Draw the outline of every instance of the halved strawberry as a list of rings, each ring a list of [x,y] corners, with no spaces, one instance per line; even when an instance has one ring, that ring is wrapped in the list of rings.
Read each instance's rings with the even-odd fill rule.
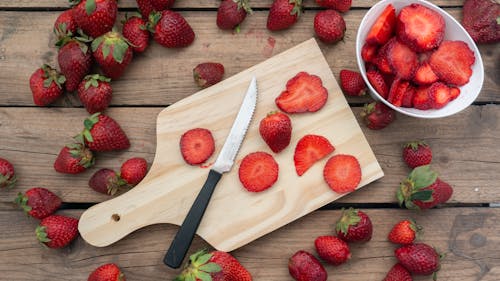
[[[299,140],[296,146],[294,156],[294,162],[297,174],[301,176],[315,163],[326,156],[331,153],[336,149],[334,147],[325,137],[317,135],[306,135]]]
[[[277,106],[283,111],[287,113],[292,113],[315,112],[321,109],[326,103],[328,96],[328,91],[323,86],[321,78],[315,75],[312,75],[306,72],[300,72],[289,80],[286,85],[286,89],[275,99]]]
[[[392,4],[388,4],[371,28],[366,38],[366,42],[369,44],[377,44],[382,45],[386,43],[392,36],[395,30],[396,24],[396,15],[394,6]]]
[[[456,87],[450,87],[450,101],[451,101],[455,99],[459,96],[461,92],[460,88]]]
[[[407,88],[403,97],[402,105],[400,106],[409,108],[413,107],[413,96],[415,95],[416,89],[412,84],[409,84]]]
[[[239,177],[240,181],[247,190],[251,192],[258,192],[263,191],[271,187],[278,179],[279,167],[277,163],[271,155],[265,152],[254,152],[245,156],[241,162],[239,169]]]
[[[387,58],[387,51],[389,46],[392,41],[391,39],[390,41],[382,46],[378,51],[376,56],[373,61],[381,72],[385,74],[393,74],[393,70],[389,63],[389,62]]]
[[[436,75],[427,61],[426,61],[422,63],[421,63],[419,67],[417,69],[414,76],[413,81],[418,84],[421,85],[429,85],[439,80],[439,77]]]
[[[439,109],[445,106],[451,99],[450,94],[450,90],[448,86],[440,82],[434,82],[428,89],[428,93],[430,101],[431,107],[435,109]]]
[[[389,41],[387,48],[387,52],[386,56],[390,66],[395,74],[400,77],[407,80],[411,80],[414,76],[415,72],[419,65],[418,58],[417,54],[404,44],[400,43],[395,37]]]
[[[405,97],[406,92],[409,85],[409,82],[400,78],[396,78],[392,84],[390,89],[388,98],[387,100],[391,103],[396,106],[402,106],[404,97]]]
[[[397,20],[397,25],[396,29],[398,38],[416,52],[424,52],[435,48],[440,45],[444,37],[445,27],[445,22],[442,16],[437,12],[425,6],[414,3],[403,8],[399,13]]]
[[[215,149],[215,143],[213,137],[211,133],[208,129],[200,128],[197,128],[186,131],[181,137],[180,142],[180,147],[181,153],[184,159],[187,163],[191,165],[195,165],[200,164],[206,161],[213,153]]]
[[[324,168],[323,175],[324,173],[324,178],[330,188],[334,191],[338,193],[345,193],[349,192],[354,191],[359,184],[361,180],[361,175],[362,173],[360,165],[356,157],[349,155],[343,154],[339,154],[331,157],[327,162]]]
[[[371,70],[366,73],[368,79],[370,83],[373,87],[379,94],[381,96],[384,98],[387,98],[389,91],[387,84],[385,82],[384,78],[381,73],[375,70]]]
[[[378,45],[365,43],[362,48],[361,53],[361,54],[363,61],[368,62],[372,62],[373,60],[376,56],[378,49]]]
[[[439,47],[431,56],[429,60],[429,63],[432,69],[441,80],[446,83],[459,86],[464,85],[468,82],[472,72],[471,66],[475,63],[475,57],[473,52],[465,42],[461,41],[444,41]]]
[[[428,87],[421,87],[417,88],[412,100],[413,106],[414,108],[422,110],[426,110],[432,108],[428,92],[428,88],[431,86],[426,86]]]

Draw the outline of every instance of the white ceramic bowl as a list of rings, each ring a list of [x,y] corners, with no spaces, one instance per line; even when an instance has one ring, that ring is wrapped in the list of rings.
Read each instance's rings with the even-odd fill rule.
[[[356,40],[356,55],[359,69],[365,82],[368,86],[372,97],[383,102],[388,106],[401,113],[407,115],[420,118],[436,118],[445,117],[457,113],[466,108],[476,99],[480,92],[482,87],[484,76],[484,68],[480,53],[475,43],[463,27],[449,14],[437,6],[424,0],[382,0],[373,6],[365,15],[358,29]],[[370,84],[367,78],[366,73],[365,64],[361,56],[361,50],[365,42],[366,37],[374,22],[390,2],[395,8],[397,14],[404,7],[413,3],[417,3],[430,8],[436,11],[443,16],[446,26],[444,40],[460,40],[465,42],[474,53],[475,57],[475,62],[472,68],[473,72],[468,83],[460,87],[461,93],[459,97],[440,109],[421,110],[413,108],[407,108],[394,106],[379,95]]]

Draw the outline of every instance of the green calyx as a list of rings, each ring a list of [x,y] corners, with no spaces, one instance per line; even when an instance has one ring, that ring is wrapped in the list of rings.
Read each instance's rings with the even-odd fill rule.
[[[93,138],[91,133],[90,132],[94,125],[99,122],[99,115],[102,113],[98,112],[92,115],[84,120],[83,125],[84,123],[84,128],[82,132],[74,137],[77,143],[82,144],[82,146],[85,141],[89,142],[93,142]]]
[[[51,241],[50,237],[49,239],[46,232],[46,227],[44,226],[38,226],[35,231],[36,235],[37,238],[39,242],[43,243],[47,243]]]
[[[70,42],[77,42],[83,54],[86,54],[88,51],[88,47],[87,43],[88,43],[92,42],[93,38],[85,34],[81,29],[77,29],[77,33],[75,34],[74,34],[70,31],[66,31],[65,28],[65,24],[61,25],[64,26],[64,31],[63,31],[59,29],[55,30],[56,34],[57,35],[59,39],[55,44],[55,46],[59,48],[59,49]]]
[[[290,13],[291,15],[295,15],[300,16],[302,12],[302,0],[289,0],[290,5],[291,4],[294,4],[294,6],[291,12]]]
[[[84,77],[85,85],[84,87],[86,91],[90,86],[98,88],[97,87],[99,86],[99,82],[105,82],[109,83],[111,80],[111,79],[102,75],[98,74],[91,74],[93,75],[88,75]]]
[[[250,0],[233,0],[238,6],[238,10],[240,9],[244,9],[247,13],[252,14],[253,12],[253,11],[250,6],[249,1]]]
[[[102,45],[101,50],[103,58],[105,59],[112,53],[113,58],[117,63],[122,63],[125,55],[129,47],[129,43],[119,32],[111,31],[97,38],[92,42],[91,47],[93,52],[96,52],[98,48]]]
[[[151,12],[148,19],[149,21],[146,26],[148,31],[149,30],[151,33],[155,33],[155,27],[160,20],[162,16],[162,13],[160,12]]]
[[[419,146],[423,146],[425,147],[429,145],[424,141],[418,140],[415,141],[412,141],[405,144],[404,147],[405,148],[411,148],[413,150],[417,150]]]
[[[62,85],[66,82],[66,77],[58,73],[55,69],[46,64],[42,65],[42,67],[44,74],[43,76],[44,80],[43,84],[45,88],[46,88],[50,87],[53,82],[61,89],[62,89]]]
[[[70,149],[69,152],[70,154],[73,158],[80,159],[79,164],[80,165],[85,168],[89,168],[95,164],[95,159],[91,150],[85,147],[82,140],[80,139],[76,139],[77,137],[74,138],[78,141],[75,143],[73,143],[66,146]]]
[[[372,102],[364,105],[363,109],[360,114],[362,118],[363,118],[372,113],[375,109],[376,102]]]
[[[1,174],[0,175],[0,188],[4,188],[10,189],[14,187],[17,181],[17,177],[15,175],[11,175],[10,173],[5,175]]]
[[[14,201],[14,203],[26,213],[30,212],[32,209],[32,207],[27,204],[29,198],[22,193],[20,191]]]
[[[337,223],[336,224],[336,231],[339,232],[340,230],[345,236],[348,232],[349,227],[352,226],[357,225],[361,220],[360,216],[358,214],[358,210],[351,207],[350,208],[346,210],[343,207],[341,217]]]
[[[423,227],[417,224],[415,220],[411,219],[409,219],[410,225],[409,224],[410,229],[414,231],[416,240],[420,240],[421,237],[423,233]]]
[[[406,208],[411,209],[419,209],[419,207],[412,202],[415,201],[419,201],[428,202],[432,200],[432,190],[422,190],[425,188],[433,184],[437,180],[438,174],[430,169],[430,165],[426,165],[417,167],[411,171],[407,179],[401,182],[400,187],[396,194],[400,207],[404,204]]]
[[[91,15],[96,9],[96,4],[95,0],[86,0],[85,5],[85,10],[87,14],[87,15]]]
[[[115,173],[115,176],[110,178],[107,183],[107,191],[109,195],[115,195],[119,190],[130,187],[130,186],[125,180],[120,177],[120,175]]]
[[[175,278],[174,281],[195,281],[198,279],[204,281],[212,281],[211,273],[221,272],[222,268],[216,262],[208,262],[213,255],[205,250],[201,250],[190,256],[189,262],[182,271],[180,275]]]

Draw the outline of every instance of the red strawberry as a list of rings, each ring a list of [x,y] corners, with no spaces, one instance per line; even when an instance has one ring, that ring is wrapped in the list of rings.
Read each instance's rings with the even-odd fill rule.
[[[110,83],[110,79],[104,76],[97,74],[87,75],[82,81],[79,86],[78,91],[78,95],[80,100],[88,112],[92,114],[103,111],[108,108],[112,98],[112,89]]]
[[[85,76],[89,73],[92,66],[92,55],[86,43],[89,42],[90,38],[82,36],[78,37],[64,37],[55,44],[59,47],[58,54],[58,62],[62,74],[66,77],[65,89],[70,92],[77,90],[78,86]]]
[[[36,229],[36,235],[38,240],[43,243],[50,248],[62,248],[66,246],[70,243],[77,237],[78,233],[78,219],[73,218],[59,215],[50,215],[42,220],[39,225]]]
[[[62,148],[59,153],[54,163],[54,169],[60,173],[75,174],[83,172],[94,164],[95,160],[94,160],[92,152],[90,150],[80,143],[73,143]]]
[[[392,36],[395,31],[396,25],[396,14],[394,6],[391,4],[389,4],[375,21],[367,35],[366,39],[366,43],[376,45],[374,44],[382,45],[386,43]]]
[[[415,93],[413,97],[412,103],[414,108],[422,110],[426,110],[432,108],[431,102],[429,97],[428,90],[431,87],[429,86],[425,87],[421,87],[417,88]]]
[[[221,81],[223,77],[224,73],[224,67],[222,64],[213,62],[206,62],[197,65],[193,70],[193,77],[196,83],[199,87],[204,88],[211,86]],[[231,1],[233,0],[228,0]]]
[[[54,26],[53,30],[57,37],[60,39],[65,36],[69,33],[71,33],[71,35],[76,35],[77,29],[77,25],[75,20],[73,16],[73,9],[68,9],[70,10],[66,10],[59,15],[54,24]]]
[[[301,176],[311,167],[317,162],[331,153],[335,150],[334,146],[325,137],[317,135],[306,135],[297,142],[294,154],[294,162],[296,171],[299,176]]]
[[[386,98],[388,97],[389,91],[388,87],[384,79],[384,78],[380,72],[376,70],[368,70],[366,73],[368,79],[373,88],[374,88],[381,97]]]
[[[340,12],[346,12],[350,9],[352,4],[352,0],[316,0],[316,2],[319,6],[327,8],[336,10]]]
[[[315,112],[321,109],[326,103],[328,96],[328,91],[323,86],[321,78],[315,75],[312,75],[306,72],[300,72],[289,80],[286,85],[286,89],[275,99],[278,108],[287,113]]]
[[[84,33],[95,38],[96,38],[108,32],[113,28],[116,18],[118,9],[116,0],[70,0],[70,2],[73,6],[73,16],[78,26],[82,29]]]
[[[407,178],[401,182],[400,187],[397,192],[396,195],[399,202],[400,206],[404,206],[409,209],[427,209],[435,207],[436,205],[444,203],[449,200],[453,192],[452,186],[438,178],[437,173],[431,170],[429,165],[425,165],[423,166],[419,166],[412,170]]]
[[[387,48],[387,59],[393,71],[397,76],[407,80],[413,79],[413,77],[419,65],[418,58],[417,54],[411,50],[411,49],[394,38],[389,41]]]
[[[413,107],[413,98],[416,92],[416,88],[411,84],[410,83],[407,87],[403,97],[402,105],[400,106],[409,108]]]
[[[302,250],[297,252],[289,259],[288,266],[289,272],[292,277],[297,281],[326,281],[328,277],[327,273],[325,269],[318,259],[311,254]]]
[[[361,53],[361,54],[363,61],[368,62],[373,62],[377,54],[378,50],[378,45],[365,43],[362,48]]]
[[[348,210],[343,210],[341,218],[337,221],[336,226],[336,232],[338,237],[343,240],[347,242],[366,242],[371,240],[373,229],[372,223],[370,219],[367,214],[361,211],[352,208],[346,209]]]
[[[420,166],[426,165],[431,163],[432,157],[432,151],[430,147],[426,142],[422,141],[413,141],[407,143],[403,146],[403,150],[402,155],[403,155],[403,159],[408,166],[408,167],[413,168]]]
[[[0,188],[13,188],[17,180],[14,169],[13,165],[7,160],[3,158],[0,158]]]
[[[389,93],[388,99],[387,100],[392,104],[396,106],[402,106],[408,87],[410,86],[409,82],[398,77],[394,81],[391,86]]]
[[[58,196],[47,189],[39,187],[36,187],[28,189],[24,194],[19,192],[14,202],[27,214],[33,217],[38,219],[42,219],[54,213],[61,205],[61,200]]]
[[[279,168],[278,164],[273,157],[273,156],[265,152],[254,152],[245,156],[242,160],[238,172],[240,181],[247,190],[251,192],[260,192],[269,188],[278,180]]]
[[[435,249],[426,244],[422,243],[416,243],[414,244],[406,245],[399,248],[395,250],[395,255],[401,265],[407,269],[411,273],[417,275],[428,275],[435,274],[440,268],[440,256]]]
[[[145,51],[149,44],[150,33],[147,28],[147,21],[138,16],[131,16],[126,19],[123,25],[122,32],[124,38],[129,42],[131,47],[133,51],[137,53],[141,53]]]
[[[500,25],[499,21],[500,13],[500,4],[498,1],[484,0],[466,0],[463,5],[462,9],[463,13],[462,24],[467,31],[476,43],[494,43],[500,41]]]
[[[152,4],[156,11],[162,11],[168,9],[169,9],[174,5],[175,1],[176,0],[150,0]]]
[[[440,82],[435,82],[428,88],[428,92],[430,104],[432,108],[437,109],[439,109],[443,107],[451,101],[450,88],[446,85]]]
[[[394,225],[390,232],[388,236],[388,240],[396,244],[409,244],[413,243],[422,229],[422,227],[418,225],[412,220],[403,220]]]
[[[397,35],[399,39],[413,50],[417,52],[423,52],[431,50],[439,46],[444,38],[445,28],[445,22],[442,16],[437,12],[423,5],[413,3],[403,8],[399,13],[397,19]]]
[[[286,29],[290,27],[297,22],[298,18],[302,11],[302,0],[274,0],[270,8],[267,20],[267,29],[271,31],[276,31]]]
[[[121,188],[126,186],[128,184],[124,180],[119,177],[112,169],[102,168],[94,173],[90,179],[88,183],[91,188],[96,191],[105,194],[111,195],[115,195]]]
[[[195,38],[195,34],[191,27],[182,15],[176,12],[167,10],[150,15],[149,29],[153,34],[153,39],[162,46],[169,48],[178,48],[190,46]]]
[[[138,184],[146,175],[148,169],[148,165],[147,161],[143,158],[137,157],[129,159],[122,164],[120,171],[120,177],[128,183],[129,185],[134,186]]]
[[[439,47],[431,56],[429,60],[429,63],[432,69],[443,82],[459,86],[467,84],[472,73],[471,67],[475,61],[475,57],[473,52],[465,42],[459,41],[444,41]]]
[[[394,121],[396,117],[394,110],[390,108],[381,102],[373,102],[369,104],[365,104],[363,110],[360,114],[364,121],[367,127],[373,130],[378,130],[384,128]]]
[[[180,142],[180,147],[181,153],[184,159],[188,164],[193,165],[201,164],[205,162],[213,153],[215,149],[215,142],[211,133],[208,129],[200,128],[197,128],[186,131],[181,137]]]
[[[236,29],[237,33],[239,30],[239,25],[243,22],[246,17],[247,13],[252,13],[252,11],[249,4],[249,0],[223,0],[220,4],[217,13],[217,18],[216,23],[219,28],[225,30],[231,30]]]
[[[259,126],[259,132],[261,136],[266,143],[269,147],[274,153],[279,153],[289,145],[291,138],[292,126],[290,118],[286,114],[276,111],[268,113],[266,117],[261,120]]]
[[[81,134],[76,137],[79,139],[83,139],[88,148],[93,151],[99,152],[128,149],[130,146],[129,140],[118,123],[113,119],[105,114],[96,113],[84,120],[84,129]]]
[[[133,57],[133,53],[132,48],[119,32],[111,31],[95,39],[92,43],[92,52],[96,61],[100,66],[104,74],[111,79],[117,79],[123,74]]]
[[[387,274],[383,281],[411,281],[413,280],[410,274],[407,269],[402,266],[401,264],[397,263],[390,270]]]
[[[136,0],[138,7],[143,19],[147,21],[149,20],[149,16],[153,11],[154,13],[155,9],[151,1],[152,0]]]
[[[349,258],[350,260],[351,255],[348,244],[342,240],[334,236],[320,236],[315,239],[315,247],[318,254],[323,260],[331,264],[335,265],[339,265],[345,263]]]
[[[316,34],[320,40],[326,43],[334,43],[339,41],[343,39],[346,30],[346,26],[345,22],[343,18],[337,11],[333,10],[324,10],[319,12],[315,15],[314,22],[314,29]]]
[[[175,280],[182,281],[194,280],[199,281],[203,280],[224,281],[252,281],[252,276],[248,271],[238,260],[228,253],[220,251],[214,251],[207,253],[204,249],[190,256],[189,264],[181,273]]]
[[[359,184],[361,180],[362,173],[360,165],[358,161],[354,156],[350,155],[343,154],[339,154],[331,157],[327,162],[324,168],[323,173],[325,181],[332,190],[337,193],[347,193],[355,190]]]
[[[455,99],[459,96],[461,92],[460,88],[456,87],[450,87],[450,101],[451,101]]]
[[[36,105],[40,106],[44,106],[48,105],[52,103],[60,97],[63,93],[63,86],[66,81],[66,78],[58,73],[56,70],[45,64],[41,68],[37,69],[30,77],[30,88],[33,96],[33,100]]]
[[[108,263],[110,264],[105,264],[100,266],[93,271],[89,276],[87,280],[88,281],[126,281],[125,275],[123,274],[117,265],[113,263]]]
[[[416,83],[420,85],[429,85],[439,80],[439,77],[436,75],[427,61],[425,61],[418,67],[415,73],[413,80]]]
[[[391,43],[395,40],[391,40],[378,49],[378,51],[375,57],[372,62],[373,62],[382,73],[387,74],[394,74],[393,69],[389,62],[387,54],[388,54],[388,47],[392,45]]]
[[[345,94],[346,94],[350,96],[362,96],[366,94],[366,85],[363,79],[363,78],[359,72],[352,71],[343,69],[340,73],[341,86]]]

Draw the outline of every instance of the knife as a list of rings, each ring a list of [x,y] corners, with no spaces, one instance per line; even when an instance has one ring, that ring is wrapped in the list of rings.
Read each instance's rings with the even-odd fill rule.
[[[179,268],[191,244],[198,227],[204,214],[214,190],[223,173],[230,171],[234,163],[234,161],[251,121],[256,106],[257,98],[257,87],[256,78],[253,77],[248,88],[235,120],[223,146],[213,166],[210,170],[207,178],[205,182],[171,244],[163,260],[166,265],[172,268]]]

